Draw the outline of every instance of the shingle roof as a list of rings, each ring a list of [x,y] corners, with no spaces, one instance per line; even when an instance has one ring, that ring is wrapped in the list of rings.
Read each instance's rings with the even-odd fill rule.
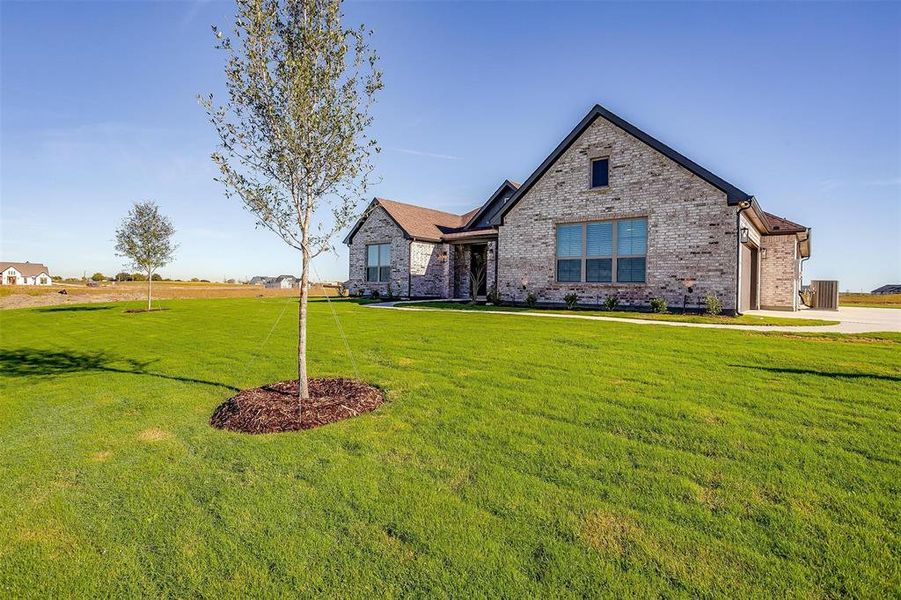
[[[765,211],[763,211],[768,221],[768,228],[771,233],[798,233],[806,231],[808,228],[784,218]]]
[[[447,229],[456,229],[465,225],[467,215],[454,214],[414,205],[381,198],[377,198],[376,203],[381,206],[410,237],[426,240],[439,241],[444,232],[442,228]]]
[[[0,262],[0,272],[4,271],[10,267],[14,267],[22,276],[29,277],[38,275],[42,273],[49,275],[49,271],[47,267],[41,263],[19,262]]]

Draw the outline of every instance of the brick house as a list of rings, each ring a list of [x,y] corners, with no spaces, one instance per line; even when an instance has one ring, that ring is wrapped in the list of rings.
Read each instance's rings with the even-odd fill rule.
[[[593,305],[614,294],[623,306],[647,306],[651,298],[663,297],[671,307],[699,307],[708,293],[718,295],[726,311],[737,312],[757,308],[798,310],[803,261],[810,256],[810,228],[763,211],[754,197],[722,179],[597,104],[522,185],[506,179],[482,205],[463,216],[379,198],[374,199],[344,240],[349,247],[349,287],[352,293],[389,293],[406,297],[469,298],[474,274],[479,297],[494,289],[505,302],[523,302],[530,292],[542,303],[562,303],[566,294],[576,292],[581,304]]]

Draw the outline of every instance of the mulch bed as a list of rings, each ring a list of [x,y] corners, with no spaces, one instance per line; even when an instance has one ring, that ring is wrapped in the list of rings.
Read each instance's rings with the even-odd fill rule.
[[[358,380],[341,378],[317,378],[309,380],[310,398],[298,411],[298,380],[284,381],[242,391],[217,407],[210,419],[210,425],[216,428],[239,432],[256,434],[291,431],[315,428],[372,411],[384,402],[384,396],[379,389]]]

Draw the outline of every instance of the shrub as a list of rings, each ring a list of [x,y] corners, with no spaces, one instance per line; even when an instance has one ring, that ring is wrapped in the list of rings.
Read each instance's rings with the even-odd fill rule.
[[[494,287],[487,293],[487,301],[491,304],[498,306],[502,305],[502,301],[499,293],[496,287]]]
[[[153,273],[155,274],[152,274],[151,279],[153,281],[162,281],[163,279],[161,275],[157,273]],[[202,281],[206,281],[208,280],[204,280]]]
[[[716,316],[722,313],[722,303],[720,299],[713,293],[709,293],[705,296],[704,301],[706,307],[706,311],[707,315]]]
[[[371,289],[370,297],[375,300],[379,300],[381,296],[380,293],[378,289],[373,289],[372,291]]]
[[[99,282],[105,280],[106,278],[102,273],[98,272],[96,272],[91,276],[91,280],[97,282]]]
[[[392,286],[390,282],[387,283],[386,292],[386,298],[390,299],[394,297]]]
[[[529,308],[534,308],[537,302],[537,297],[534,292],[529,291],[526,296],[525,302]]]
[[[347,286],[343,283],[342,283],[338,285],[337,289],[337,293],[339,297],[346,297],[349,295],[349,291]]]
[[[657,297],[658,298],[650,298],[650,306],[653,312],[658,313],[666,313],[668,307],[665,299]]]
[[[619,301],[616,295],[610,295],[605,298],[602,304],[602,308],[605,310],[611,311],[616,309],[619,303]]]
[[[579,295],[575,292],[568,292],[564,297],[564,301],[566,305],[567,309],[574,309],[579,300]]]

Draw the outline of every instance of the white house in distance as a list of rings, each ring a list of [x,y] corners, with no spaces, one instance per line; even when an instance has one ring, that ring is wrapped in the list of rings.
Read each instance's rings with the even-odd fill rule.
[[[51,285],[52,281],[47,267],[41,263],[19,262],[8,262],[0,261],[0,285]]]

